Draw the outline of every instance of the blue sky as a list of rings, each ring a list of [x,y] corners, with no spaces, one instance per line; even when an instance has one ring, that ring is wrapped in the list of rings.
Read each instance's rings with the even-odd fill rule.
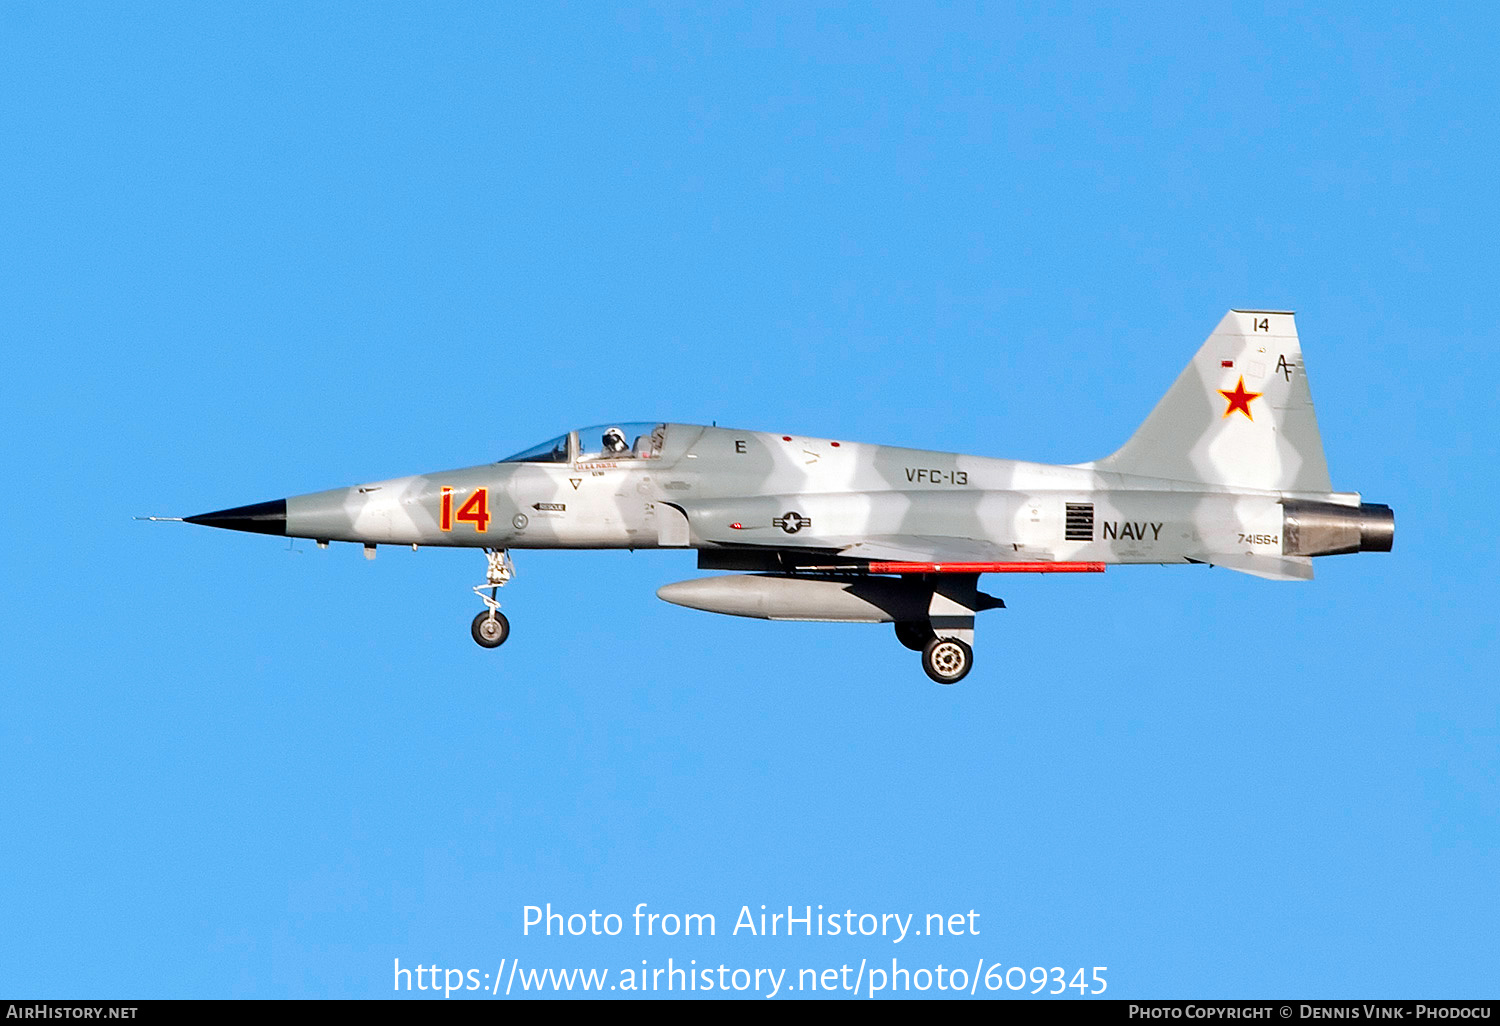
[[[1486,5],[1339,12],[1241,5],[1181,11],[958,4],[649,6],[8,4],[0,8],[0,330],[6,360],[4,476],[13,490],[0,605],[9,640],[0,650],[0,993],[41,996],[388,996],[394,965],[624,968],[666,962],[818,969],[898,957],[903,965],[1109,966],[1110,997],[1495,996],[1500,829],[1495,600],[1497,365],[1494,315],[1496,16]],[[955,689],[933,686],[885,627],[748,622],[664,605],[654,589],[697,573],[686,553],[521,553],[505,600],[514,634],[498,653],[470,642],[476,552],[333,549],[129,518],[192,513],[365,480],[491,460],[580,424],[655,417],[1064,463],[1104,456],[1129,434],[1229,307],[1295,308],[1334,484],[1396,508],[1395,552],[1321,560],[1314,584],[1275,584],[1207,568],[1123,568],[1098,576],[987,581],[1010,605],[981,619],[974,672]],[[762,905],[908,913],[979,911],[980,936],[906,940],[728,936],[738,909]],[[522,937],[523,905],[570,910],[712,912],[720,932],[705,939]]]

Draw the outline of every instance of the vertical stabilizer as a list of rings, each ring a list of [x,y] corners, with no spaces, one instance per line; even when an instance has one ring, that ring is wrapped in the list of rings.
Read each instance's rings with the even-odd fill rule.
[[[1292,312],[1232,310],[1224,318],[1134,435],[1114,454],[1089,466],[1102,471],[1191,482],[1272,490],[1327,493],[1332,490]]]

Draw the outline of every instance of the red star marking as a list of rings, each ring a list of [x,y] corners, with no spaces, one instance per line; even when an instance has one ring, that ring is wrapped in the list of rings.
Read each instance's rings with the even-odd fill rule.
[[[1219,390],[1219,394],[1227,400],[1228,405],[1223,415],[1225,419],[1238,409],[1248,419],[1254,421],[1250,409],[1250,403],[1255,399],[1260,397],[1264,394],[1246,391],[1242,375],[1240,376],[1235,391]]]

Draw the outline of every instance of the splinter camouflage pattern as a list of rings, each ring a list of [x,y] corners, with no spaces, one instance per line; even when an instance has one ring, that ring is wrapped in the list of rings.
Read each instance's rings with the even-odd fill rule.
[[[661,589],[662,598],[698,608],[773,619],[894,621],[908,646],[928,648],[937,637],[971,642],[974,612],[1003,604],[976,589],[979,572],[1100,570],[1105,563],[1207,563],[1272,579],[1311,579],[1313,555],[1389,549],[1394,531],[1391,510],[1332,489],[1293,316],[1286,311],[1230,311],[1134,435],[1114,454],[1095,462],[1062,466],[677,423],[610,425],[577,431],[497,463],[369,483],[190,517],[190,522],[328,541],[518,549],[541,548],[696,548],[702,567],[756,572],[683,582]],[[968,672],[967,648],[956,677]]]

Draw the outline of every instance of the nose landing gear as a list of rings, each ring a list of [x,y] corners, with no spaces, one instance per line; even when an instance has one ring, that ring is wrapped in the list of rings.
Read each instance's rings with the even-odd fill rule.
[[[487,568],[486,583],[472,588],[487,608],[475,617],[471,626],[471,633],[476,643],[485,648],[497,648],[507,640],[510,630],[508,619],[500,612],[500,604],[496,598],[498,590],[514,576],[514,567],[507,550],[486,548]]]

